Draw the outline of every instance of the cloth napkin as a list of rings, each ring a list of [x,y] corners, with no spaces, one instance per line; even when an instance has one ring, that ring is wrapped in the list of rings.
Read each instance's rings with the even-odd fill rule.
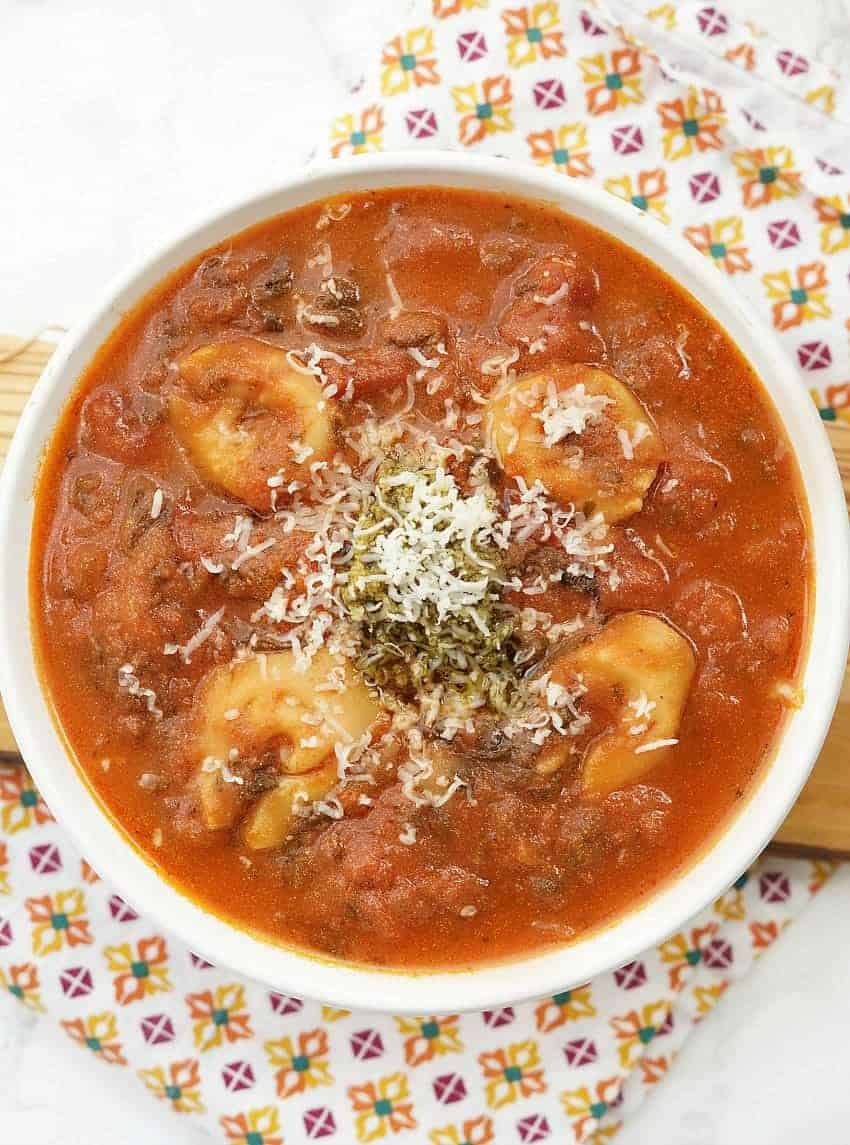
[[[0,763],[0,987],[59,1025],[80,1048],[113,1069],[132,1070],[153,1096],[229,1145],[287,1145],[322,1140],[341,1145],[379,1141],[404,1145],[506,1145],[552,1140],[603,1145],[667,1072],[686,1036],[810,900],[835,869],[831,863],[766,857],[682,931],[610,974],[536,1002],[475,1014],[401,1017],[344,1011],[277,993],[205,961],[135,911],[74,849],[21,766]],[[391,147],[456,147],[547,164],[569,177],[593,180],[678,229],[761,308],[787,346],[825,418],[850,417],[848,318],[850,311],[850,88],[836,75],[708,4],[662,3],[646,12],[611,0],[605,8],[549,1],[514,7],[480,0],[419,0],[400,32],[376,53],[375,66],[353,104],[332,125],[328,147],[334,155]]]

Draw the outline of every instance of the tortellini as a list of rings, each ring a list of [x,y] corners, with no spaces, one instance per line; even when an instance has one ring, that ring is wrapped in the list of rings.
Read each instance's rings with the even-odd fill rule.
[[[530,485],[539,479],[553,497],[588,514],[600,513],[607,522],[616,522],[638,513],[665,453],[656,424],[634,394],[622,382],[603,370],[586,365],[560,364],[508,381],[495,392],[488,402],[485,423],[491,444],[504,471],[510,476],[521,478]]]
[[[578,679],[587,690],[582,699],[582,707],[600,708],[610,715],[613,725],[590,744],[583,762],[583,787],[586,792],[602,795],[638,781],[646,772],[664,760],[673,746],[687,699],[695,670],[695,656],[689,641],[668,623],[653,614],[634,612],[616,615],[593,637],[558,658],[551,669],[551,680],[570,688]]]
[[[243,806],[241,789],[248,780],[239,762],[273,756],[280,773],[278,783],[259,797],[244,825],[244,842],[254,850],[279,845],[290,832],[300,802],[308,806],[328,793],[337,781],[336,745],[356,742],[367,733],[379,714],[379,704],[345,661],[319,649],[306,671],[297,671],[294,654],[288,651],[264,654],[211,671],[200,693],[202,712],[196,747],[200,761],[197,777],[204,823],[211,829],[233,826]],[[234,780],[238,769],[242,784]]]
[[[243,337],[230,341],[206,344],[182,357],[177,364],[179,379],[168,396],[168,413],[171,426],[201,476],[262,513],[274,505],[268,478],[281,474],[287,481],[303,476],[314,462],[328,459],[333,453],[333,425],[318,379],[292,369],[283,349],[252,338]]]

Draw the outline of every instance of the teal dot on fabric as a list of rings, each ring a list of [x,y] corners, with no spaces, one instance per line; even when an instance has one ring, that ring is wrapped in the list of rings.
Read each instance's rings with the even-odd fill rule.
[[[422,1023],[421,1028],[422,1035],[429,1040],[438,1037],[440,1032],[438,1023],[432,1021],[429,1021]]]
[[[850,229],[850,213],[842,213],[839,217],[839,222],[840,226],[844,229]]]
[[[263,1145],[263,1135],[255,1131],[249,1131],[244,1138],[245,1145]]]
[[[696,949],[691,949],[686,954],[686,960],[690,966],[696,965],[701,961],[702,955],[700,951]]]
[[[806,290],[799,288],[793,288],[790,292],[790,298],[793,303],[797,305],[803,305],[807,300],[808,296]]]
[[[34,807],[38,801],[38,795],[36,791],[30,788],[22,791],[21,796],[21,805],[28,808]]]
[[[568,150],[563,148],[558,148],[553,151],[553,160],[556,165],[566,165],[569,161],[570,154]]]
[[[764,184],[770,184],[776,181],[778,174],[778,169],[773,166],[767,166],[761,168],[759,171],[759,181]]]
[[[825,421],[832,422],[837,421],[837,414],[836,409],[829,407],[819,409],[820,418]]]
[[[691,118],[683,121],[682,126],[683,133],[687,137],[693,137],[698,135],[699,131],[699,124],[698,120]]]
[[[24,991],[20,986],[16,985],[12,985],[8,987],[8,992],[18,999],[22,999],[24,996]]]
[[[522,1071],[518,1066],[512,1065],[504,1068],[504,1078],[510,1083],[518,1083],[522,1078]]]
[[[68,928],[69,924],[68,916],[63,912],[56,913],[51,916],[51,925],[56,930],[64,930]]]
[[[564,1006],[570,1002],[572,996],[571,991],[564,991],[554,995],[553,998],[554,1003],[559,1006]]]
[[[590,1115],[597,1120],[601,1118],[608,1112],[608,1104],[600,1101],[592,1104],[589,1108]]]
[[[304,1055],[298,1055],[292,1058],[292,1068],[299,1073],[306,1072],[310,1067],[310,1058]]]
[[[725,258],[727,251],[726,243],[711,243],[709,250],[712,258],[717,259]]]
[[[401,68],[405,71],[411,71],[416,67],[417,59],[415,55],[411,54],[405,54],[400,57],[400,62]]]
[[[350,141],[353,146],[361,146],[365,144],[366,140],[366,134],[362,131],[356,131],[351,133],[350,137]]]
[[[229,1020],[229,1013],[227,1009],[213,1009],[211,1016],[213,1024],[217,1026],[221,1026],[227,1024]]]
[[[179,1100],[182,1095],[181,1087],[174,1085],[166,1085],[164,1091],[166,1097],[170,1100],[175,1101]]]
[[[377,1115],[382,1118],[390,1115],[392,1111],[392,1103],[386,1099],[380,1099],[374,1103],[374,1110]]]
[[[541,28],[534,27],[527,30],[526,35],[528,42],[533,44],[542,42],[543,36]]]
[[[648,201],[646,197],[642,195],[636,195],[631,198],[632,204],[642,210],[647,210],[648,206]]]
[[[476,110],[476,115],[478,118],[483,120],[492,118],[493,111],[492,106],[488,101],[477,105]]]
[[[605,84],[608,89],[614,91],[622,89],[623,85],[622,77],[617,73],[611,73],[605,76]]]
[[[149,977],[150,972],[150,968],[147,962],[143,961],[136,961],[131,964],[131,973],[138,979]]]
[[[640,1042],[645,1045],[650,1043],[656,1035],[657,1031],[654,1026],[646,1026],[639,1030],[638,1035]]]
[[[102,1047],[100,1039],[96,1037],[88,1037],[86,1040],[86,1044],[94,1053],[100,1052]]]

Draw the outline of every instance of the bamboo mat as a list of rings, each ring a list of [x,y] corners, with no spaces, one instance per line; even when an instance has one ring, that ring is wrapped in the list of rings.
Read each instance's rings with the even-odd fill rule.
[[[798,852],[825,853],[850,857],[850,671],[848,669],[832,729],[809,782],[774,840],[775,848]],[[18,419],[33,385],[49,359],[54,347],[50,343],[35,341],[16,353],[21,340],[0,335],[0,464],[5,456]],[[840,468],[845,492],[850,502],[850,425],[839,422],[827,424],[827,428]],[[4,712],[0,705],[0,756],[17,755],[17,749]]]

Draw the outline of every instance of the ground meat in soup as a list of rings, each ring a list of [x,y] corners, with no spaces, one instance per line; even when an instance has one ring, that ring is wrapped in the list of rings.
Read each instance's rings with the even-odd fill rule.
[[[624,913],[683,868],[723,826],[768,760],[793,697],[805,644],[810,573],[807,516],[793,457],[762,387],[733,344],[691,297],[640,256],[586,224],[540,205],[484,194],[428,188],[354,195],[302,208],[241,233],[178,271],[126,317],[86,371],[55,435],[38,489],[32,581],[41,669],[64,732],[92,785],[136,845],[210,910],[280,942],[359,962],[414,968],[473,966],[568,942]]]

